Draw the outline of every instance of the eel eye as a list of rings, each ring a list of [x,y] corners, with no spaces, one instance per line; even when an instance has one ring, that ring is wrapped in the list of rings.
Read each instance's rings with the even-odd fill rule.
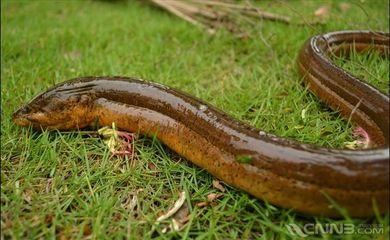
[[[29,105],[24,105],[19,109],[17,110],[17,114],[18,114],[22,115],[31,113],[32,109]]]

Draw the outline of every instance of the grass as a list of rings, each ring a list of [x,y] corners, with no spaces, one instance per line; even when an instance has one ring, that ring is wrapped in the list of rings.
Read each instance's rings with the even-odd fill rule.
[[[295,238],[287,231],[286,224],[323,223],[384,224],[384,234],[348,235],[317,235],[312,237],[323,239],[388,238],[389,214],[371,219],[351,219],[347,216],[341,220],[302,216],[290,210],[282,209],[255,199],[247,194],[229,186],[223,196],[208,207],[198,208],[195,203],[205,201],[208,194],[218,192],[212,185],[213,177],[172,152],[156,140],[141,138],[136,141],[137,159],[113,157],[100,139],[83,135],[79,132],[67,133],[51,132],[36,133],[28,129],[22,129],[12,124],[9,117],[18,106],[53,84],[72,78],[89,75],[116,75],[140,77],[181,89],[205,100],[234,116],[255,126],[274,134],[325,147],[343,147],[352,137],[353,124],[347,124],[336,111],[330,110],[301,85],[296,68],[296,59],[299,49],[310,36],[324,32],[346,29],[388,30],[388,1],[371,0],[367,1],[350,1],[351,8],[343,14],[338,7],[340,1],[262,1],[258,5],[270,11],[291,16],[296,20],[310,20],[317,8],[325,4],[332,5],[332,10],[325,26],[296,26],[260,20],[252,30],[250,39],[238,39],[223,30],[212,37],[171,15],[135,1],[113,3],[101,1],[2,1],[1,68],[2,85],[1,92],[2,109],[1,116],[1,208],[1,238],[103,238],[147,238],[250,239]],[[374,80],[388,78],[387,60],[383,61],[377,56],[352,58],[352,61],[339,60],[339,64],[359,75],[367,76],[369,81],[387,92],[388,83]],[[156,216],[172,207],[180,191],[185,191],[191,219],[181,232],[162,233],[163,225],[155,225]],[[128,205],[136,194],[138,200],[136,206]],[[302,110],[306,110],[306,118],[301,117]]]
[[[382,58],[379,53],[369,50],[368,50],[361,53],[352,52],[349,58],[341,57],[333,57],[336,64],[341,67],[350,72],[353,72],[355,76],[365,80],[371,84],[375,86],[384,93],[387,94],[389,93],[389,84],[388,80],[389,76],[388,69],[388,57]]]

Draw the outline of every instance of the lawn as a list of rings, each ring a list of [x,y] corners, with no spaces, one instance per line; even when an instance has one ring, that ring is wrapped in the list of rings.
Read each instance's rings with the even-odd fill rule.
[[[287,239],[296,237],[286,229],[286,224],[294,223],[302,227],[305,223],[364,224],[379,224],[384,234],[338,235],[322,234],[310,237],[322,239],[388,238],[389,214],[369,219],[352,219],[347,216],[337,219],[303,216],[291,210],[282,209],[254,198],[238,189],[222,184],[227,190],[223,193],[212,185],[214,177],[179,156],[154,139],[140,137],[135,141],[136,157],[114,157],[100,138],[80,132],[35,132],[15,126],[10,120],[12,112],[20,105],[53,84],[81,76],[133,76],[164,84],[183,90],[208,102],[235,117],[273,134],[324,147],[341,148],[353,140],[352,132],[356,125],[343,120],[337,112],[329,109],[303,86],[297,73],[296,60],[299,49],[310,36],[324,32],[347,29],[363,29],[388,31],[388,1],[371,0],[351,1],[259,1],[258,6],[275,13],[291,16],[295,22],[316,20],[312,13],[323,5],[331,6],[328,16],[324,16],[325,25],[299,25],[260,20],[250,28],[250,38],[238,38],[223,29],[212,36],[172,15],[138,1],[5,1],[1,2],[1,202],[1,239],[91,238],[98,239],[127,237],[133,239],[149,238],[248,239]],[[336,59],[339,64],[388,92],[388,59],[384,60],[373,54],[361,56],[352,56],[350,60]],[[156,218],[169,210],[184,190],[190,218],[181,231],[163,232],[170,220],[157,225]],[[199,206],[212,192],[222,195],[206,206]],[[348,2],[350,9],[342,10],[339,4]]]

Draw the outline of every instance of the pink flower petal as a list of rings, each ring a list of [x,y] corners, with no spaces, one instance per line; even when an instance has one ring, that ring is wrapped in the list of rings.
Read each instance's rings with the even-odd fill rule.
[[[371,143],[371,140],[368,133],[361,127],[358,127],[354,129],[353,134],[354,137],[357,138],[357,143],[361,145],[364,145],[364,147],[368,147]]]
[[[100,133],[104,138],[109,139],[108,142],[111,142],[107,144],[107,140],[105,141],[106,143],[110,148],[110,150],[113,155],[120,156],[131,156],[135,155],[133,144],[134,146],[134,141],[136,138],[136,134],[117,130],[113,127],[112,129],[106,128],[104,128],[100,129]],[[114,123],[113,126],[115,126]]]

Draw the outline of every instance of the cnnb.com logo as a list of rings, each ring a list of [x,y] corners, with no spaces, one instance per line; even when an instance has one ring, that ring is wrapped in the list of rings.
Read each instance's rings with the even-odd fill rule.
[[[302,237],[306,237],[310,235],[336,234],[340,235],[361,234],[367,235],[368,234],[384,234],[383,224],[363,224],[355,225],[350,223],[338,224],[331,223],[327,224],[315,223],[306,223],[301,227],[293,223],[291,223],[286,225],[288,232],[293,235]]]

